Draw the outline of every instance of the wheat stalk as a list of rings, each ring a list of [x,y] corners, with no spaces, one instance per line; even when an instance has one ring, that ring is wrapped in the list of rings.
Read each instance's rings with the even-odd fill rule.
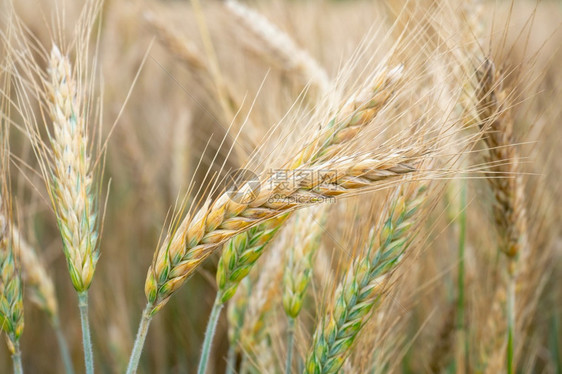
[[[409,234],[415,221],[417,211],[425,200],[425,188],[421,188],[410,193],[403,193],[392,201],[388,216],[378,234],[378,239],[372,232],[367,248],[362,256],[356,259],[335,292],[333,305],[328,309],[327,318],[323,319],[316,330],[306,362],[305,373],[336,373],[342,366],[358,333],[366,322],[370,311],[378,305],[383,294],[384,282],[389,273],[395,269],[409,243]],[[377,239],[379,247],[373,252]]]
[[[494,193],[495,203],[493,207],[496,226],[499,232],[501,241],[500,249],[511,261],[509,272],[514,273],[513,262],[525,248],[526,216],[524,201],[523,183],[519,171],[519,160],[513,139],[513,122],[507,100],[507,92],[502,89],[499,76],[490,60],[486,60],[478,72],[479,82],[477,94],[480,125],[486,132],[483,138],[488,150],[487,160],[491,166],[487,179]]]
[[[260,41],[260,48],[258,49],[254,43],[250,44],[252,48],[260,52],[264,50],[269,54],[273,56],[275,60],[280,62],[283,68],[288,71],[296,72],[306,84],[310,84],[316,87],[321,95],[326,93],[330,85],[330,81],[325,70],[319,66],[317,62],[304,50],[298,47],[289,35],[281,30],[262,15],[254,10],[237,1],[230,0],[226,2],[226,8],[235,18],[238,24],[246,29]]]
[[[492,62],[486,59],[478,71],[477,107],[480,121],[479,125],[486,132],[483,138],[488,150],[487,161],[492,165],[487,179],[494,194],[494,200],[493,211],[496,225],[500,238],[500,251],[506,255],[508,261],[507,270],[509,279],[507,286],[507,342],[506,361],[508,373],[514,373],[514,359],[513,355],[515,320],[515,304],[516,264],[518,256],[527,251],[526,232],[527,227],[524,192],[524,187],[519,170],[519,158],[513,142],[513,122],[507,98],[507,93],[501,86],[500,74],[496,72]]]

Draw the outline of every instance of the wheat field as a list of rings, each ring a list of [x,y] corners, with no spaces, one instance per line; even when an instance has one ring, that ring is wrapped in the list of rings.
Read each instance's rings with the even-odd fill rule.
[[[562,373],[562,247],[561,215],[562,183],[562,64],[562,5],[559,1],[409,0],[251,0],[0,0],[0,326],[6,342],[0,350],[0,373],[347,373]]]

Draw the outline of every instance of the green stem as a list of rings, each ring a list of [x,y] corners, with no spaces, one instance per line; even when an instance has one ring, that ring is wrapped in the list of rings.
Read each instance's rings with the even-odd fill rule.
[[[11,340],[14,347],[14,351],[11,357],[12,357],[13,365],[13,373],[16,374],[23,374],[23,369],[21,357],[21,352],[19,342],[15,337],[11,336],[10,335],[10,340]]]
[[[229,347],[227,357],[227,361],[226,370],[225,374],[233,374],[235,369],[236,361],[236,348],[234,344],[231,344]]]
[[[65,337],[61,329],[59,320],[57,316],[54,316],[52,320],[53,329],[54,329],[59,347],[61,356],[65,369],[66,374],[74,374],[74,370],[72,361],[70,355],[67,342]]]
[[[209,358],[210,351],[215,333],[219,317],[224,304],[220,302],[221,293],[220,290],[217,294],[209,319],[206,330],[201,356],[199,363],[198,370],[198,374],[205,374]]]
[[[294,318],[289,317],[288,320],[288,327],[287,350],[287,358],[285,372],[286,374],[290,374],[292,371],[291,372],[292,366],[292,358],[294,342],[294,334],[295,322]]]
[[[457,306],[458,326],[462,336],[464,349],[463,348],[464,356],[464,369],[465,373],[468,373],[469,346],[465,325],[465,255],[466,221],[466,209],[467,187],[466,180],[463,180],[461,189],[460,214],[458,222],[459,231],[458,244],[459,251],[458,256],[459,256],[458,281],[458,302]]]
[[[89,323],[88,314],[88,291],[78,292],[78,294],[80,315],[81,319],[82,333],[82,339],[83,343],[84,355],[86,374],[94,374],[94,366],[92,346],[91,339]]]
[[[514,274],[509,274],[508,284],[507,307],[508,332],[507,337],[507,374],[513,374],[514,370],[514,341],[515,319],[515,278]]]
[[[149,301],[146,306],[143,312],[134,344],[129,361],[126,373],[128,374],[132,374],[136,373],[138,367],[144,344],[148,331],[150,323],[152,318],[151,313],[153,306]]]

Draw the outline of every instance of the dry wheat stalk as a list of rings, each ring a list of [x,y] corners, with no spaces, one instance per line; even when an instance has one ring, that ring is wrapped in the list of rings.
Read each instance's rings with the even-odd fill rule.
[[[257,133],[261,132],[248,117],[243,123],[236,115],[241,109],[241,103],[232,86],[229,82],[221,81],[221,85],[213,79],[213,75],[209,65],[203,56],[202,52],[198,50],[196,45],[189,40],[183,38],[168,24],[161,18],[150,12],[146,12],[144,16],[147,22],[156,33],[159,39],[165,48],[188,68],[192,74],[193,79],[217,100],[221,108],[223,120],[227,124],[233,124],[228,130],[237,138],[236,150],[240,155],[245,157],[247,152],[246,149],[253,149],[255,145],[255,139],[250,138],[246,133]],[[240,131],[243,124],[246,131]],[[246,145],[248,147],[241,147],[239,143]]]
[[[316,330],[310,350],[307,357],[305,372],[310,373],[336,373],[340,369],[350,352],[350,348],[359,332],[367,320],[370,311],[378,305],[383,294],[385,279],[396,267],[409,243],[409,234],[415,221],[417,212],[425,200],[427,191],[423,187],[410,192],[402,193],[396,198],[392,200],[387,219],[378,233],[372,232],[365,252],[354,261],[350,269],[335,291],[333,305],[328,310],[328,317],[322,320]],[[374,248],[377,243],[379,248]]]
[[[96,192],[93,183],[93,166],[88,150],[88,138],[85,119],[80,112],[83,99],[77,90],[77,84],[72,73],[70,62],[67,57],[62,55],[57,47],[53,46],[50,57],[48,70],[49,80],[47,87],[49,97],[48,108],[54,128],[49,133],[52,155],[52,163],[49,167],[50,175],[49,190],[63,242],[63,247],[73,285],[78,292],[87,291],[91,283],[99,256]]]
[[[516,263],[519,256],[526,254],[528,250],[526,233],[527,227],[524,191],[524,187],[519,170],[519,158],[513,142],[513,121],[506,91],[502,87],[501,77],[490,60],[486,59],[477,73],[478,81],[476,96],[478,100],[477,107],[480,121],[479,125],[485,131],[484,140],[488,150],[487,162],[492,166],[487,178],[494,194],[494,200],[493,211],[496,225],[500,238],[499,248],[506,256],[508,261],[507,268],[508,273],[506,314],[507,326],[507,340],[506,361],[507,373],[513,373],[514,367],[514,350],[515,308]]]
[[[437,336],[431,352],[429,366],[431,373],[441,373],[448,363],[454,353],[454,349],[455,327],[457,315],[457,306],[455,302],[452,302],[448,307],[441,325],[438,336]]]
[[[507,92],[501,88],[500,74],[495,71],[493,64],[490,60],[486,60],[478,72],[479,82],[477,93],[478,102],[477,106],[480,120],[480,125],[486,132],[483,139],[488,149],[487,161],[491,164],[490,172],[487,179],[493,191],[495,199],[494,212],[495,222],[501,238],[500,250],[513,262],[525,248],[526,216],[524,201],[523,183],[519,171],[519,160],[513,139],[513,123],[507,98]],[[509,270],[511,274],[515,271],[512,263]]]
[[[52,278],[48,275],[42,263],[34,250],[21,235],[17,228],[13,226],[12,235],[13,244],[19,254],[23,272],[23,277],[26,288],[31,291],[31,299],[39,308],[47,313],[52,322],[58,320],[58,307]]]
[[[296,72],[306,84],[310,84],[316,87],[321,95],[327,92],[330,82],[326,72],[318,64],[306,51],[298,47],[288,34],[284,32],[259,13],[234,0],[230,0],[226,2],[226,7],[235,18],[241,26],[245,28],[261,42],[258,49],[253,43],[249,45],[255,50],[263,54],[262,50],[268,51],[266,53],[273,56],[275,60],[280,62],[283,68],[288,71]]]

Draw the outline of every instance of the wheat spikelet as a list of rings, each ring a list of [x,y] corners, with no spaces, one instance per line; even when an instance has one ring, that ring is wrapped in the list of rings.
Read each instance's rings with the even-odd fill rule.
[[[27,289],[31,291],[31,299],[41,310],[45,311],[53,323],[58,320],[58,307],[52,278],[48,275],[43,265],[34,250],[21,235],[17,228],[13,227],[12,236],[14,245],[18,250],[23,272],[23,278]]]
[[[62,55],[57,47],[53,46],[49,62],[49,81],[47,86],[49,98],[48,107],[53,126],[50,136],[50,141],[53,161],[50,170],[49,190],[63,242],[63,247],[73,285],[78,292],[86,291],[91,283],[99,256],[96,205],[91,159],[88,153],[88,140],[85,120],[80,112],[81,106],[79,95],[68,58]]]
[[[290,318],[296,318],[300,312],[304,299],[312,274],[312,267],[314,256],[320,245],[321,234],[324,230],[326,208],[322,206],[310,208],[299,212],[295,215],[293,229],[294,235],[294,239],[292,244],[285,256],[286,258],[284,269],[283,284],[283,304],[285,312]]]
[[[228,305],[227,312],[227,319],[229,324],[228,329],[228,335],[231,348],[236,349],[240,338],[240,332],[244,322],[244,318],[250,293],[250,288],[251,286],[249,278],[245,278],[238,286],[238,290],[232,300]]]
[[[336,155],[370,123],[379,113],[384,106],[389,102],[398,86],[403,75],[403,66],[399,65],[391,69],[384,67],[374,75],[370,83],[362,90],[358,92],[347,100],[335,117],[330,120],[325,127],[313,141],[305,146],[289,165],[293,167],[316,160],[321,157],[330,157]]]
[[[2,144],[0,144],[0,219],[0,329],[6,333],[7,337],[6,341],[14,362],[14,373],[21,373],[21,355],[19,347],[19,340],[24,328],[23,291],[20,269],[12,239],[12,225],[7,168],[7,146],[4,142],[4,136],[7,131],[2,123],[0,129],[2,132],[1,136]]]
[[[408,244],[408,233],[414,223],[416,214],[425,199],[425,188],[421,188],[413,192],[402,194],[393,201],[386,221],[378,234],[378,239],[372,232],[365,254],[355,260],[347,274],[339,285],[335,293],[333,306],[329,308],[328,317],[322,321],[315,332],[312,344],[306,360],[305,373],[337,373],[343,364],[357,335],[366,321],[370,312],[379,302],[383,294],[384,279],[397,265]],[[370,257],[377,238],[379,247],[370,259]]]
[[[23,289],[18,265],[16,262],[14,250],[10,233],[10,223],[9,216],[5,210],[6,205],[1,199],[4,198],[4,194],[0,195],[0,327],[8,336],[9,347],[12,354],[16,353],[16,347],[24,328],[23,309]]]

